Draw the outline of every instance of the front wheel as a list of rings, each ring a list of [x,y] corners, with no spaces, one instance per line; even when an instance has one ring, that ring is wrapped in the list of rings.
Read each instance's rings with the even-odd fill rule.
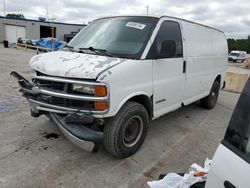
[[[139,149],[143,142],[146,136],[148,128],[149,120],[148,113],[146,109],[140,104],[135,102],[127,102],[120,110],[115,117],[111,118],[107,123],[104,128],[104,145],[107,151],[113,155],[119,158],[124,158],[132,155]]]
[[[214,107],[216,104],[218,98],[220,87],[220,83],[218,81],[214,81],[214,82],[210,91],[209,95],[206,97],[202,99],[201,100],[201,106],[207,109],[211,109],[214,108]]]

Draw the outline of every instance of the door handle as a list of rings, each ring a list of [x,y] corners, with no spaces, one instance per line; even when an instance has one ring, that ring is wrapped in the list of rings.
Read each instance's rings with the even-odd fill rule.
[[[225,182],[224,180],[224,187],[227,188],[236,188],[233,184],[226,180]]]
[[[186,73],[186,61],[184,59],[183,64],[183,73]]]

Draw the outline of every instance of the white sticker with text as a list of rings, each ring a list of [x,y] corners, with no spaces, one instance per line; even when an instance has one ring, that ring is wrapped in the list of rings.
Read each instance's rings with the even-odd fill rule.
[[[139,23],[133,22],[129,22],[125,25],[128,27],[130,27],[143,30],[146,25]]]

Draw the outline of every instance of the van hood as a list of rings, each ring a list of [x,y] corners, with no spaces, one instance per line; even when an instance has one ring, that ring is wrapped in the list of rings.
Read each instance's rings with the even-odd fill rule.
[[[114,66],[126,61],[125,59],[111,57],[80,53],[72,52],[60,51],[56,51],[58,52],[53,52],[42,54],[37,55],[31,58],[30,63],[31,68],[47,75],[64,77],[79,78],[91,79],[95,79],[103,72]]]

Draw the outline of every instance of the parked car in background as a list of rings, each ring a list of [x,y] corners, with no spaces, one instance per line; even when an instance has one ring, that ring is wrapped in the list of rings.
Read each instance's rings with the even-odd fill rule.
[[[160,17],[144,16],[119,16],[102,18],[93,21],[73,38],[64,50],[34,56],[30,61],[33,76],[32,83],[28,81],[16,72],[12,72],[13,76],[17,78],[22,92],[29,102],[32,116],[37,117],[43,114],[50,116],[64,134],[72,141],[81,147],[83,142],[90,141],[95,143],[95,151],[102,141],[107,151],[117,157],[127,157],[135,153],[143,143],[147,133],[149,121],[157,118],[167,113],[199,100],[204,108],[212,109],[216,104],[220,89],[223,85],[224,77],[227,67],[228,49],[226,37],[222,31],[186,20],[165,16]]]
[[[208,178],[206,184],[206,188],[250,188],[250,124],[250,78],[249,78],[235,108],[227,129],[225,136],[214,155],[210,169],[208,174]]]
[[[245,51],[231,51],[229,55],[229,56],[228,60],[231,61],[235,62],[239,62],[243,63],[246,58],[247,52]]]

